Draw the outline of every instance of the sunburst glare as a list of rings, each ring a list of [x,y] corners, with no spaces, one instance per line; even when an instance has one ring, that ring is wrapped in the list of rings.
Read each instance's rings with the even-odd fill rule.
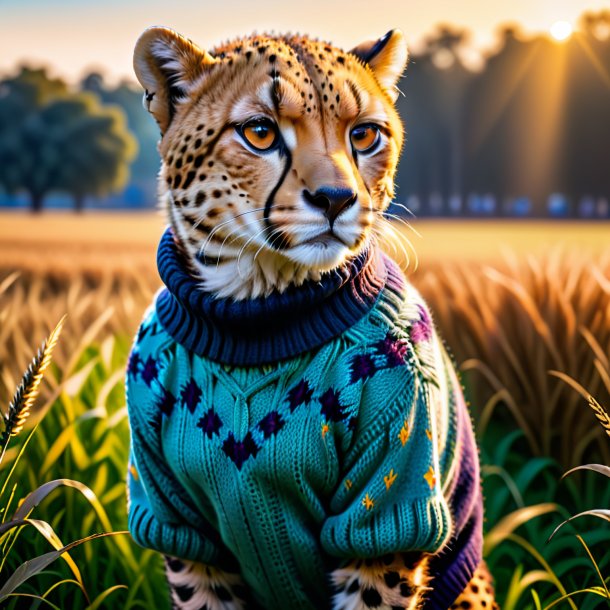
[[[568,39],[572,35],[573,31],[573,25],[566,21],[557,21],[551,26],[550,31],[552,37],[557,41],[562,42]]]

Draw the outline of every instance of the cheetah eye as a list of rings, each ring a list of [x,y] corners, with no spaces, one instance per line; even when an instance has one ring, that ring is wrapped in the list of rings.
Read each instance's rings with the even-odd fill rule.
[[[278,129],[274,122],[266,118],[255,118],[241,125],[239,131],[244,140],[254,149],[260,151],[269,151],[277,145],[279,140],[278,133]]]
[[[373,124],[365,124],[354,127],[350,134],[350,138],[353,149],[359,153],[364,153],[371,152],[378,145],[380,138],[380,131],[378,126]]]

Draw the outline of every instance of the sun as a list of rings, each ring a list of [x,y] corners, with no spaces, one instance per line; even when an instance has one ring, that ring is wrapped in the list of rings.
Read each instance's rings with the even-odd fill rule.
[[[552,37],[557,41],[561,42],[566,40],[570,37],[573,32],[573,27],[569,22],[565,21],[557,21],[551,26],[550,31]]]

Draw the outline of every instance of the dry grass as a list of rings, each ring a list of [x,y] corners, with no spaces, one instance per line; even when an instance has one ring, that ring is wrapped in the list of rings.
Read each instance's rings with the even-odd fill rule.
[[[608,443],[581,396],[573,388],[575,380],[604,404],[608,404],[610,395],[610,250],[595,257],[573,250],[551,252],[524,260],[512,259],[492,265],[457,262],[432,265],[414,275],[414,280],[434,310],[441,331],[462,369],[476,406],[479,431],[483,431],[492,417],[502,417],[500,411],[514,419],[523,430],[535,455],[552,456],[566,467],[581,463],[586,457],[599,456],[607,463],[610,458]]]
[[[159,282],[153,275],[143,275],[125,270],[117,274],[106,270],[92,275],[82,272],[60,277],[27,271],[22,272],[5,294],[0,296],[0,399],[5,405],[16,386],[20,373],[30,358],[31,345],[48,335],[53,326],[53,321],[68,313],[62,340],[55,353],[54,360],[66,380],[75,371],[78,356],[88,344],[94,341],[104,342],[118,336],[128,341],[133,336]],[[43,395],[48,397],[51,392],[48,387]],[[0,270],[0,281],[4,274]]]
[[[600,442],[604,435],[576,392],[548,372],[557,370],[577,380],[604,404],[609,404],[610,388],[610,250],[607,245],[607,226],[575,223],[513,222],[496,223],[419,221],[416,225],[424,239],[408,234],[419,255],[420,265],[414,273],[411,259],[412,279],[430,302],[442,333],[464,371],[482,430],[493,414],[508,413],[523,429],[535,454],[556,456],[566,467],[582,462],[588,448],[597,445],[603,459],[609,460],[607,444]],[[0,282],[16,269],[22,274],[0,299],[0,399],[6,403],[31,352],[31,345],[42,340],[64,313],[69,313],[63,339],[55,358],[58,366],[69,377],[76,364],[71,354],[81,354],[83,345],[118,335],[130,339],[159,282],[155,269],[155,249],[163,225],[160,216],[151,214],[85,214],[81,219],[71,214],[50,215],[36,220],[24,214],[0,214]],[[397,246],[397,256],[405,261],[401,246]]]
[[[17,269],[50,274],[54,277],[73,276],[75,272],[83,272],[92,277],[101,276],[105,271],[116,272],[128,271],[149,272],[154,271],[154,261],[157,241],[164,225],[161,215],[154,213],[87,213],[80,215],[67,212],[48,214],[40,218],[33,218],[29,213],[3,212],[0,216],[0,269]]]
[[[4,418],[4,428],[0,440],[0,463],[5,454],[10,438],[18,435],[26,423],[39,392],[41,382],[45,371],[51,363],[52,353],[56,345],[65,319],[64,315],[38,350],[22,377]]]

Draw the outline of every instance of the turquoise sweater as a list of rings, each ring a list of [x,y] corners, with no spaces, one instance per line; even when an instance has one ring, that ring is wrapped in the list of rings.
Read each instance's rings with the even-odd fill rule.
[[[351,326],[323,344],[278,361],[245,366],[223,363],[176,341],[159,318],[160,296],[146,315],[131,353],[127,378],[127,401],[132,434],[129,476],[129,527],[137,543],[172,556],[218,565],[236,561],[253,598],[264,608],[325,608],[329,602],[328,574],[343,559],[377,557],[396,551],[419,550],[434,553],[443,548],[452,533],[452,517],[446,495],[454,477],[456,458],[455,435],[459,390],[453,369],[439,342],[422,299],[389,262],[375,255],[392,281],[386,281],[367,313]]]

